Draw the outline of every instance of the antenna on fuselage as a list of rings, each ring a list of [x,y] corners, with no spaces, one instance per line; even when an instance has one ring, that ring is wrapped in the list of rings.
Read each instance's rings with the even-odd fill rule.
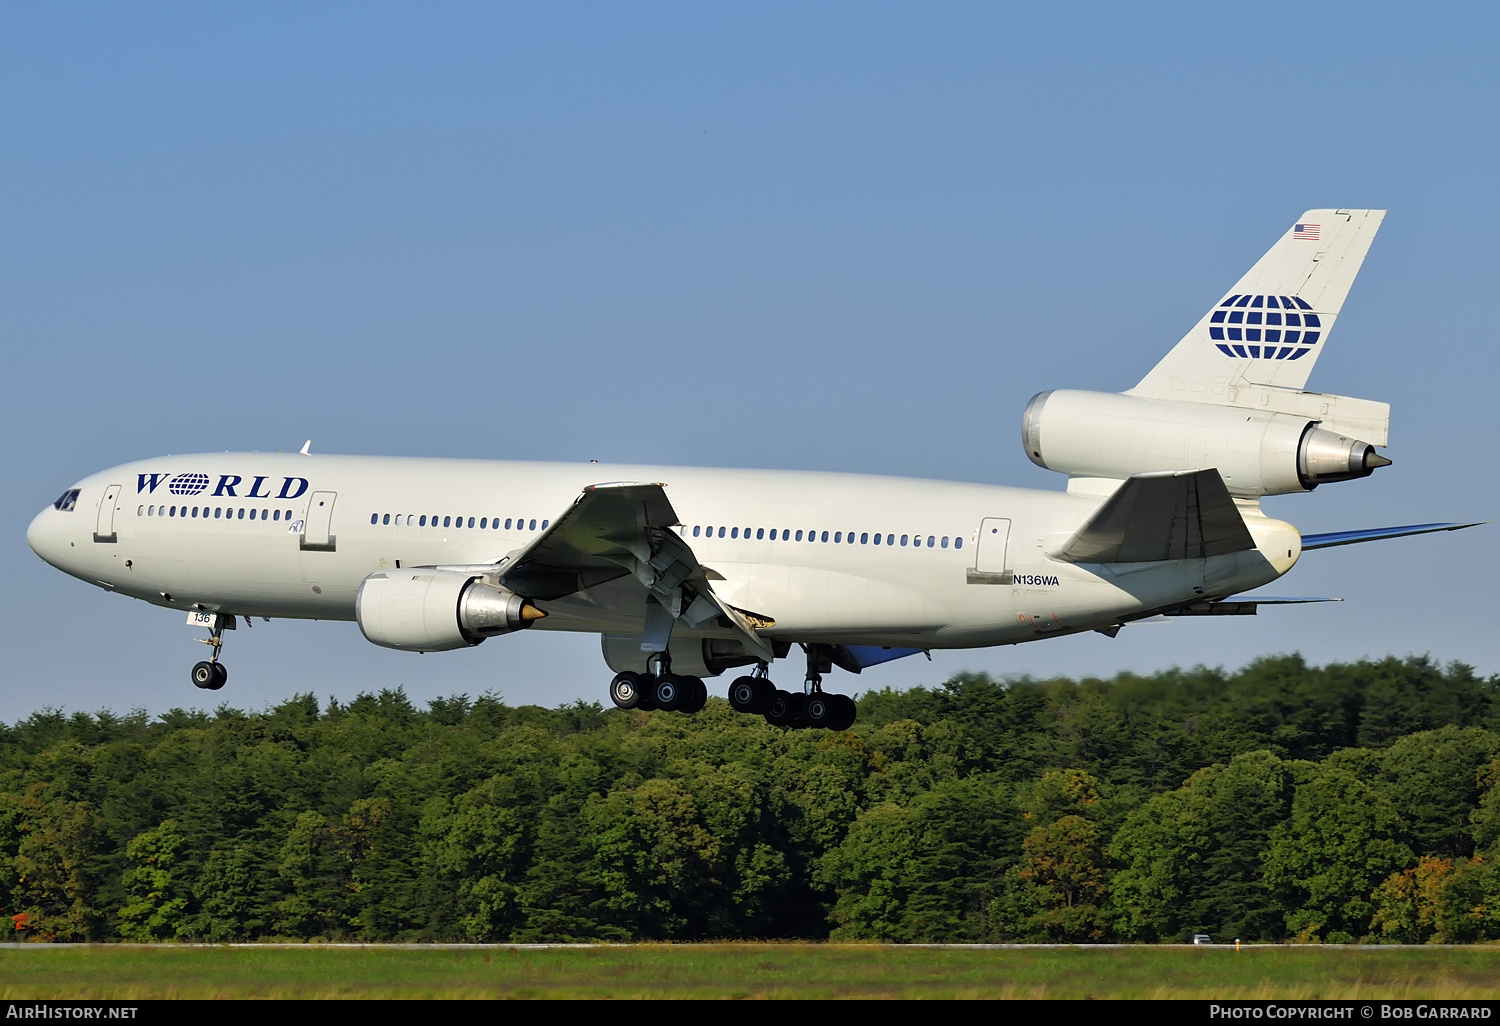
[[[305,441],[303,446],[299,451],[300,454],[305,455],[309,455],[310,453],[311,440],[309,439]]]

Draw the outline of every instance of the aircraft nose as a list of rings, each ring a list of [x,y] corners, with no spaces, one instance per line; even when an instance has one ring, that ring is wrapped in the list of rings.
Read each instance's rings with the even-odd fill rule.
[[[30,523],[26,536],[28,544],[37,555],[50,564],[57,565],[60,556],[59,547],[61,540],[60,526],[56,521],[56,511],[49,508],[39,513]]]

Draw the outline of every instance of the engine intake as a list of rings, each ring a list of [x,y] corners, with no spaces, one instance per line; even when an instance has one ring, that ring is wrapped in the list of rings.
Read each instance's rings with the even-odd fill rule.
[[[1217,468],[1231,494],[1247,497],[1308,491],[1323,483],[1361,478],[1392,461],[1378,454],[1372,444],[1345,435],[1308,416],[1241,407],[1072,390],[1039,393],[1029,402],[1023,415],[1022,438],[1028,458],[1039,466],[1073,476],[1123,479],[1138,473]]]
[[[486,583],[480,576],[460,571],[425,569],[382,571],[364,579],[356,598],[356,619],[366,639],[380,646],[409,651],[440,651],[474,646],[491,637],[530,627],[546,614],[529,601],[504,588]]]

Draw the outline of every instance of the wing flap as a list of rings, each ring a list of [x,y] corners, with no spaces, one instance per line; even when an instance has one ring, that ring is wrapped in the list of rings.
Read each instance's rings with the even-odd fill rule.
[[[753,653],[769,662],[775,655],[743,614],[714,594],[705,570],[685,540],[672,530],[680,522],[661,483],[618,482],[588,486],[557,521],[506,564],[499,574],[499,583],[528,599],[554,599],[628,576],[640,583],[648,598],[643,650],[664,651],[673,624],[679,620],[695,628],[722,617]]]
[[[1139,474],[1126,480],[1063,547],[1059,558],[1076,563],[1127,563],[1202,558],[1255,549],[1255,544],[1217,469]]]

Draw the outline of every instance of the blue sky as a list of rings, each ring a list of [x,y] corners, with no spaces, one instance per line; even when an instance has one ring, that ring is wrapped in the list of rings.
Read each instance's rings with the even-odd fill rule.
[[[1490,5],[742,4],[12,4],[0,7],[0,411],[4,488],[0,492],[0,720],[47,706],[153,710],[225,700],[251,709],[305,689],[324,696],[403,684],[414,698],[494,689],[515,703],[602,699],[608,676],[593,639],[529,634],[425,658],[372,648],[351,624],[272,622],[230,638],[230,688],[212,697],[191,690],[186,671],[201,651],[179,615],[90,589],[40,563],[23,541],[28,519],[73,480],[119,462],[167,452],[315,447],[317,451],[831,469],[1060,488],[1060,479],[1027,463],[1017,441],[1024,402],[1044,388],[1131,386],[1305,208],[1382,206],[1391,210],[1309,387],[1393,403],[1391,468],[1370,479],[1267,502],[1306,532],[1496,515],[1492,285],[1497,263],[1497,9]],[[1300,651],[1316,662],[1418,652],[1500,673],[1500,634],[1492,625],[1497,527],[1309,554],[1277,592],[1346,597],[1344,604],[1164,625],[892,664],[835,687],[930,684],[954,672],[1103,674],[1200,663],[1236,667],[1262,653]]]

